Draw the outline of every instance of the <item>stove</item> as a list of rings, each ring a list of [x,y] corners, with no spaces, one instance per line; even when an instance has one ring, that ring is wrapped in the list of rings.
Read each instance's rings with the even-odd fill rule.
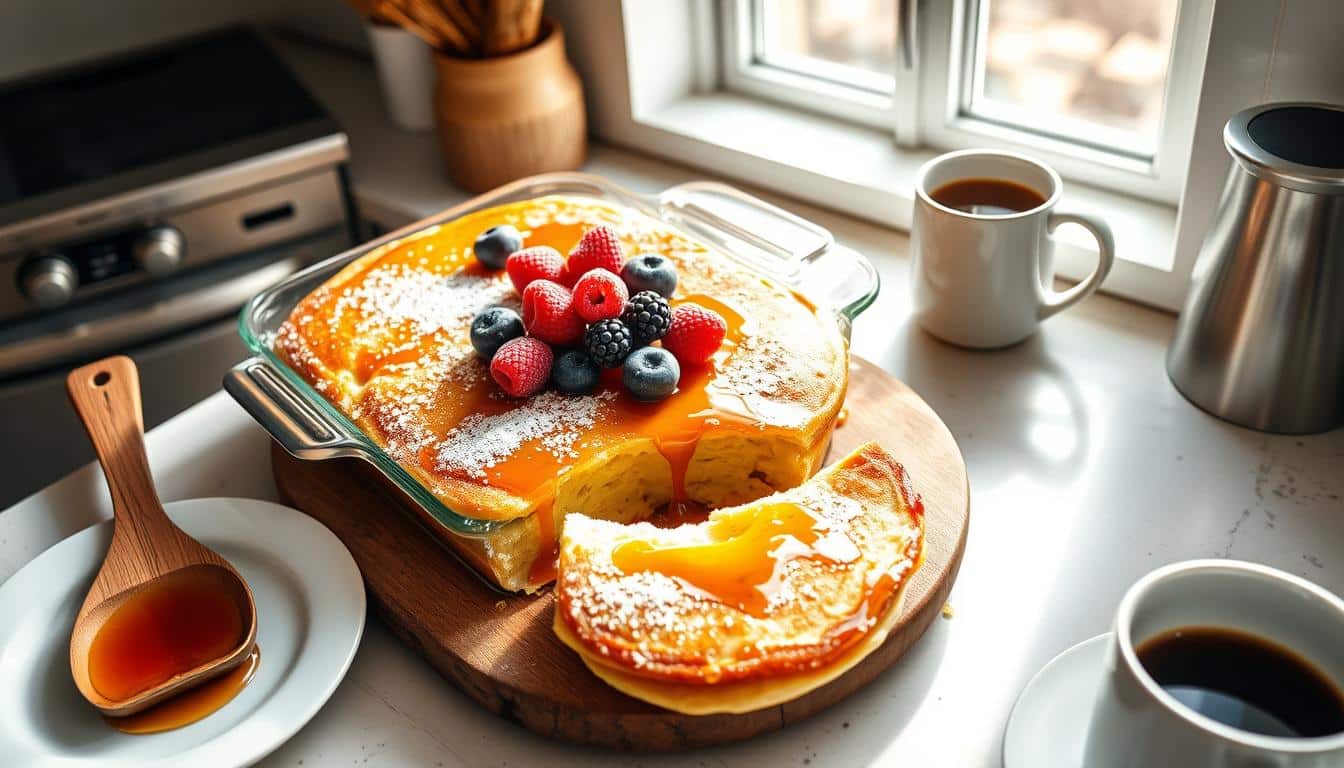
[[[48,439],[0,448],[0,509],[17,498],[15,488],[32,491],[91,456],[63,398],[63,373],[91,359],[118,352],[131,354],[141,364],[147,427],[216,390],[224,371],[243,354],[233,334],[233,318],[243,302],[262,288],[311,263],[344,250],[355,241],[355,220],[345,175],[346,135],[267,44],[262,34],[250,28],[231,28],[0,85],[0,291],[0,415],[9,434],[58,433]]]

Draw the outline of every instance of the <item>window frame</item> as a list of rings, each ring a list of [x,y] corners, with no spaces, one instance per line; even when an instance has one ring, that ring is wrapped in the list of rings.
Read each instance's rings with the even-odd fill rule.
[[[989,8],[983,0],[952,0],[918,3],[914,71],[897,66],[895,91],[889,99],[868,91],[766,65],[756,61],[753,20],[759,13],[762,0],[720,0],[718,10],[721,77],[726,89],[892,132],[899,147],[949,150],[978,146],[1029,152],[1055,167],[1064,178],[1172,205],[1179,201],[1188,165],[1202,71],[1202,46],[1192,42],[1207,25],[1209,0],[1179,0],[1160,125],[1152,157],[1076,141],[969,112],[976,49],[985,28],[981,18]]]
[[[718,59],[722,64],[721,78],[728,91],[737,92],[886,131],[892,124],[895,103],[893,97],[832,80],[809,76],[757,61],[755,53],[757,45],[752,19],[758,12],[763,0],[720,0],[718,18],[719,35],[714,36],[723,49]]]
[[[909,231],[913,206],[913,185],[920,164],[936,155],[934,150],[905,147],[886,130],[879,130],[725,89],[718,36],[721,0],[556,0],[549,11],[565,28],[568,55],[583,77],[591,131],[596,138],[590,168],[622,181],[629,155],[614,164],[604,161],[603,143],[675,163],[691,174],[726,179],[752,190],[775,193],[894,231]],[[1319,76],[1305,92],[1283,79],[1300,76],[1290,57],[1276,56],[1286,13],[1282,3],[1240,4],[1195,0],[1200,8],[1198,29],[1187,54],[1204,63],[1197,93],[1198,113],[1190,140],[1190,167],[1179,203],[1158,202],[1073,181],[1066,182],[1061,206],[1105,217],[1115,235],[1118,260],[1100,291],[1171,311],[1182,308],[1201,244],[1212,225],[1222,185],[1232,164],[1221,139],[1228,114],[1274,98],[1318,98],[1329,89]],[[1071,228],[1062,228],[1054,251],[1057,275],[1076,281],[1091,273],[1096,261],[1095,245],[1070,238]]]

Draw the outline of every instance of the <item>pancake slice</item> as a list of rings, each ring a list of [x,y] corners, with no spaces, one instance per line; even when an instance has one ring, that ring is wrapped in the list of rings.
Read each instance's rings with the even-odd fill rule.
[[[629,695],[687,714],[749,711],[793,699],[837,677],[878,647],[899,618],[902,594],[923,558],[924,514],[901,465],[875,443],[868,443],[797,488],[739,506],[717,510],[703,523],[662,530],[646,523],[626,525],[571,514],[565,521],[561,542],[555,630],[597,676]]]

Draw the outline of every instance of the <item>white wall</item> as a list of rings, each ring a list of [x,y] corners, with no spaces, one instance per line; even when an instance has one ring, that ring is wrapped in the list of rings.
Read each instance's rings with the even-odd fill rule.
[[[363,47],[364,39],[358,15],[342,0],[0,0],[0,81],[49,68],[242,21],[277,23],[329,40]]]

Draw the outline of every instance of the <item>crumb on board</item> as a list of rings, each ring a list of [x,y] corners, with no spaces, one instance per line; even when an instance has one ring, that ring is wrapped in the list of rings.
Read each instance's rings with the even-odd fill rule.
[[[954,610],[950,603],[945,603],[941,610],[941,614],[942,618],[947,619],[953,618],[954,614]]]
[[[495,605],[496,610],[503,610],[507,604],[505,600],[501,599],[496,602]]]

